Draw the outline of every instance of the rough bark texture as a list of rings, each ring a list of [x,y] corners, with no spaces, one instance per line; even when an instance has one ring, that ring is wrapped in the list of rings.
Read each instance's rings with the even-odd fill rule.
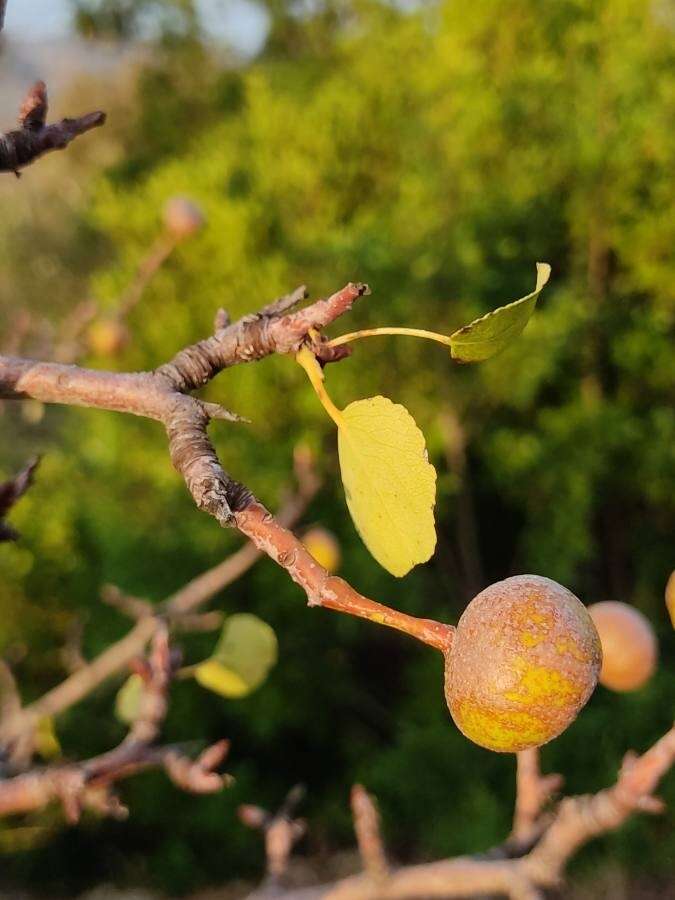
[[[19,128],[0,135],[0,172],[13,172],[18,176],[20,170],[48,152],[65,148],[76,137],[104,124],[106,118],[105,113],[98,111],[76,118],[65,118],[56,123],[46,124],[46,117],[48,109],[47,92],[44,82],[39,81],[33,85],[22,104],[19,115]],[[0,7],[0,30],[4,17],[4,3]]]
[[[218,458],[207,431],[210,420],[227,413],[214,404],[208,404],[189,394],[229,366],[264,358],[273,353],[293,353],[306,341],[322,362],[334,361],[344,355],[343,347],[333,351],[316,331],[350,310],[356,299],[370,292],[365,284],[349,284],[328,298],[321,299],[296,312],[287,312],[307,294],[304,287],[220,330],[210,338],[187,347],[155,371],[123,374],[97,371],[75,366],[0,356],[0,398],[10,400],[32,398],[49,403],[63,403],[135,414],[162,422],[167,432],[171,461],[182,475],[197,506],[215,517],[221,524],[237,527],[260,550],[279,563],[304,590],[310,605],[327,607],[402,630],[444,652],[449,647],[454,631],[449,625],[413,618],[362,596],[341,579],[329,575],[304,548],[303,543],[268,512],[247,489],[228,474]]]

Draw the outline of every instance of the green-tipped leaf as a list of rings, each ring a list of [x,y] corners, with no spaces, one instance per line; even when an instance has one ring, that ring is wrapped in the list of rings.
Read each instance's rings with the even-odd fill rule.
[[[507,305],[498,308],[454,332],[450,337],[451,356],[460,362],[468,363],[484,361],[499,353],[521,334],[533,312],[540,292],[549,280],[551,269],[547,263],[537,263],[537,276],[535,290],[526,296]]]

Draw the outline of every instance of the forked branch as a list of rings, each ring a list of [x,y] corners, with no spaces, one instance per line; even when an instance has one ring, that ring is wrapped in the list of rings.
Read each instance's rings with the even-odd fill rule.
[[[108,585],[103,591],[104,599],[124,608],[125,613],[133,611],[136,624],[126,635],[89,662],[77,666],[65,680],[23,709],[11,671],[0,659],[0,746],[16,766],[28,763],[33,749],[32,740],[35,729],[41,718],[59,714],[82,700],[107,679],[126,668],[132,660],[142,654],[146,645],[166,622],[182,630],[196,630],[194,619],[204,604],[248,571],[263,554],[250,542],[217,565],[196,577],[155,607],[137,598],[130,598]],[[288,495],[278,514],[278,520],[290,529],[298,522],[320,486],[311,455],[299,447],[295,454],[294,468],[297,485]],[[3,702],[3,698],[12,698],[12,702]]]
[[[18,177],[20,170],[48,152],[65,148],[75,138],[105,123],[106,115],[100,111],[92,112],[77,118],[66,118],[51,124],[46,123],[48,105],[46,85],[41,80],[33,85],[23,102],[18,117],[19,128],[0,135],[0,172],[14,172]],[[4,16],[4,4],[0,4],[0,29]]]
[[[61,802],[67,821],[77,823],[84,808],[92,808],[100,813],[123,819],[128,812],[112,791],[113,784],[149,767],[163,767],[171,779],[182,789],[198,793],[215,792],[228,783],[228,776],[221,776],[215,772],[227,753],[228,742],[222,741],[209,748],[194,761],[187,759],[178,747],[162,747],[155,744],[166,714],[169,688],[173,670],[166,627],[155,632],[150,655],[142,667],[143,687],[136,717],[125,739],[115,749],[87,761],[50,766],[0,780],[0,816],[36,811],[54,802]]]
[[[350,310],[356,299],[370,292],[366,284],[349,284],[328,298],[319,300],[295,312],[290,312],[307,294],[303,287],[232,324],[217,330],[214,335],[180,351],[173,359],[153,372],[113,373],[51,363],[0,356],[0,398],[13,400],[31,398],[47,403],[64,403],[130,413],[163,422],[169,441],[169,453],[176,469],[181,473],[198,507],[210,513],[223,525],[234,526],[260,550],[277,562],[306,593],[309,605],[322,606],[374,621],[407,633],[445,653],[449,649],[454,631],[451,626],[406,615],[366,598],[341,579],[331,575],[314,560],[297,537],[280,523],[247,489],[227,474],[206,431],[212,418],[220,417],[220,409],[191,395],[227,367],[261,359],[274,353],[293,354],[305,343],[310,343],[313,352],[322,363],[337,361],[349,353],[349,348],[332,348],[318,332]]]
[[[580,847],[594,838],[619,827],[629,816],[638,811],[655,812],[658,805],[653,793],[662,777],[675,763],[675,727],[641,756],[630,756],[624,764],[614,785],[593,795],[566,798],[559,804],[533,847],[516,858],[499,858],[499,853],[489,853],[482,857],[460,857],[388,870],[382,865],[383,855],[372,816],[353,804],[354,819],[365,872],[331,883],[303,889],[274,890],[276,900],[412,900],[418,898],[464,898],[476,896],[497,895],[519,900],[543,900],[544,890],[559,886],[567,863]],[[260,900],[273,896],[264,885],[249,897]]]

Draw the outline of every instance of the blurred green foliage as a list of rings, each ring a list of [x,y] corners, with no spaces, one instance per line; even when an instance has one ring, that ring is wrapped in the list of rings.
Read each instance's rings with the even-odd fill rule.
[[[72,205],[41,192],[38,209],[12,211],[0,240],[0,310],[10,324],[20,302],[54,323],[89,290],[111,312],[161,229],[161,207],[174,194],[188,194],[207,212],[208,227],[172,254],[129,319],[132,340],[120,355],[86,362],[122,370],[155,366],[184,344],[208,334],[218,306],[240,316],[303,282],[320,296],[351,280],[367,280],[374,291],[331,331],[394,324],[450,331],[531,289],[535,260],[551,262],[553,277],[527,330],[514,347],[480,367],[455,367],[444,350],[403,338],[376,338],[356,345],[353,358],[327,369],[327,384],[338,405],[380,392],[407,405],[424,431],[439,478],[437,555],[401,582],[384,573],[361,546],[346,511],[337,472],[334,432],[302,374],[291,359],[272,359],[223,373],[204,393],[253,420],[252,426],[213,425],[214,439],[226,467],[274,508],[291,480],[292,447],[305,439],[316,451],[326,484],[307,517],[334,530],[343,545],[342,575],[366,594],[412,613],[453,622],[476,589],[514,572],[538,572],[565,583],[587,602],[609,599],[633,601],[652,619],[662,639],[663,663],[651,686],[620,698],[600,689],[575,725],[543,753],[544,764],[564,773],[569,791],[593,790],[610,781],[628,747],[642,748],[671,723],[675,691],[663,587],[675,561],[675,325],[672,176],[675,166],[675,22],[667,5],[644,0],[517,0],[464,6],[447,1],[404,13],[374,2],[354,3],[317,44],[273,45],[246,67],[219,69],[196,43],[163,52],[138,77],[131,114],[118,137],[124,158],[106,167],[65,162],[71,181],[91,176]],[[275,627],[280,659],[265,686],[244,701],[225,701],[188,682],[177,684],[167,728],[168,739],[231,737],[236,786],[221,796],[196,799],[178,792],[157,774],[140,777],[123,788],[133,816],[124,826],[93,821],[5,864],[12,877],[66,890],[103,879],[146,881],[175,892],[260,869],[259,843],[234,818],[240,800],[274,805],[294,781],[306,781],[314,848],[350,843],[347,786],[357,778],[378,794],[392,850],[403,859],[481,850],[501,838],[509,826],[514,760],[475,748],[454,729],[443,703],[441,658],[402,637],[328,612],[306,609],[298,589],[265,560],[215,602],[227,612],[252,611]],[[170,464],[161,430],[150,422],[93,411],[49,409],[38,424],[6,406],[1,420],[0,458],[7,473],[31,450],[46,452],[38,483],[12,517],[24,540],[0,550],[3,646],[30,648],[17,667],[28,698],[61,678],[56,655],[72,620],[86,616],[86,653],[98,653],[129,626],[96,598],[106,580],[157,601],[237,547],[238,540],[195,509]],[[659,820],[638,819],[583,857],[614,857],[657,873],[672,868],[675,779],[663,786],[671,811]],[[110,711],[122,678],[56,721],[65,752],[81,757],[111,745],[124,731]],[[184,640],[188,663],[211,653],[213,634]],[[296,28],[314,29],[317,20],[295,18]]]

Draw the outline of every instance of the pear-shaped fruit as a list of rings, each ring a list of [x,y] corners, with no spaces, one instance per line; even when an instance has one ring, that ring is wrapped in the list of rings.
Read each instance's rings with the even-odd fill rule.
[[[591,605],[588,610],[594,622],[600,637],[603,653],[603,661],[599,680],[605,687],[618,692],[625,692],[640,689],[649,679],[657,666],[658,648],[654,631],[649,621],[643,614],[633,607],[621,602],[608,601]]]

